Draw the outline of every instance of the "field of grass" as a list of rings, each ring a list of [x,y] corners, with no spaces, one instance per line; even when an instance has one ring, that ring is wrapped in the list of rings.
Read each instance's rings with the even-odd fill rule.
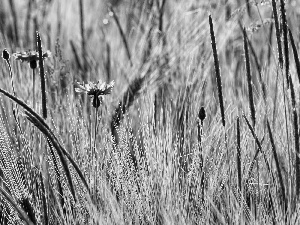
[[[299,124],[300,64],[298,55],[300,47],[300,2],[296,0],[176,0],[134,0],[112,1],[54,0],[40,1],[36,0],[6,1],[0,2],[0,47],[3,51],[0,63],[0,224],[250,224],[300,224],[300,166]],[[80,88],[87,88],[87,92],[79,93]]]

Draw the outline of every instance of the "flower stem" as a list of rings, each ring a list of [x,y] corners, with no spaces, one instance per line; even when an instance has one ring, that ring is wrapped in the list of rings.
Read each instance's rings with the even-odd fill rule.
[[[35,110],[35,69],[32,69],[33,79],[33,110]]]

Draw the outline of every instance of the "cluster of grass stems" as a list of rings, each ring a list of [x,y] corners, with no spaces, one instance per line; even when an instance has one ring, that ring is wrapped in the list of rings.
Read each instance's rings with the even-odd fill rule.
[[[300,30],[295,25],[292,10],[284,0],[272,0],[265,4],[247,0],[244,5],[234,0],[214,4],[209,1],[192,1],[188,4],[163,0],[141,1],[133,0],[117,5],[108,3],[105,23],[98,26],[89,26],[87,22],[95,20],[94,14],[86,12],[100,5],[76,1],[79,14],[70,14],[78,20],[71,38],[61,34],[68,24],[61,16],[61,12],[67,8],[67,4],[59,1],[50,1],[38,7],[36,1],[29,0],[23,37],[20,28],[20,19],[17,15],[18,4],[10,0],[12,23],[8,23],[4,13],[2,27],[13,27],[12,32],[1,30],[0,42],[4,49],[3,53],[0,92],[0,224],[168,224],[299,224],[300,169],[299,110],[300,61],[298,56],[299,36],[293,35]],[[111,95],[104,96],[99,108],[92,105],[88,95],[79,95],[74,92],[75,81],[96,81],[101,79],[109,82],[114,79],[116,84]],[[23,51],[27,48],[33,48],[38,54],[38,63],[34,67],[12,60],[8,52]],[[42,43],[46,38],[53,55],[50,59],[44,60]],[[56,29],[55,43],[51,34],[45,32]],[[41,88],[36,88],[35,81],[39,78]],[[31,11],[37,12],[34,17],[29,16]],[[127,14],[117,7],[126,8]],[[256,39],[265,42],[261,46]],[[57,21],[50,20],[56,15]],[[37,70],[40,77],[34,76]],[[42,25],[50,22],[46,28]],[[216,19],[223,16],[227,19]],[[270,22],[264,22],[270,17]]]

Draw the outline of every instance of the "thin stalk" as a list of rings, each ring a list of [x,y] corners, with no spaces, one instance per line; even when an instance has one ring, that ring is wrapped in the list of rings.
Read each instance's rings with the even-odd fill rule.
[[[243,29],[244,43],[245,58],[246,68],[247,80],[248,86],[249,102],[249,106],[251,115],[252,123],[253,127],[255,127],[256,120],[255,111],[254,99],[253,95],[252,86],[251,71],[249,53],[247,40],[247,36],[245,28]]]
[[[284,52],[285,58],[285,65],[286,75],[287,85],[289,89],[289,57],[288,40],[288,31],[286,15],[285,5],[284,0],[280,0],[280,5],[282,21],[283,35]]]
[[[225,114],[222,90],[222,85],[220,68],[219,63],[217,50],[215,36],[214,32],[212,18],[210,14],[209,16],[210,34],[214,60],[215,69],[217,84],[218,88],[218,92],[220,108],[221,112],[222,120],[223,127],[225,127]]]
[[[293,82],[291,77],[289,77],[291,93],[292,107],[293,119],[294,132],[295,150],[296,161],[295,162],[295,170],[296,174],[295,176],[296,182],[295,180],[296,186],[296,196],[297,200],[299,198],[300,190],[300,160],[299,156],[300,152],[299,138],[298,121],[298,117],[296,109],[296,99]]]
[[[133,65],[131,55],[129,48],[129,46],[124,32],[122,28],[118,17],[114,11],[112,7],[110,7],[110,11],[113,13],[113,17],[116,23],[122,39],[123,43],[124,44],[127,56],[130,62],[131,67]]]
[[[45,82],[45,76],[44,72],[43,57],[42,49],[41,38],[39,32],[37,32],[37,43],[38,47],[39,61],[40,77],[41,81],[41,85],[42,103],[42,114],[44,119],[48,118],[47,117],[46,97]]]
[[[36,105],[35,102],[35,69],[32,69],[33,81],[33,109],[35,110],[36,107],[34,106]]]

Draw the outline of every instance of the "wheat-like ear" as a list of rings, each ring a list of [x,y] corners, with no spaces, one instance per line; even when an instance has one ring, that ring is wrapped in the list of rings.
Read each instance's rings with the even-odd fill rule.
[[[49,140],[53,146],[57,151],[60,156],[62,154],[61,153],[68,158],[71,163],[87,189],[89,193],[90,193],[88,185],[83,175],[78,166],[72,158],[70,154],[63,148],[56,137],[42,118],[33,110],[25,103],[23,101],[0,88],[0,92],[4,94],[6,96],[14,101],[21,106],[26,110],[25,113],[26,114],[28,118],[30,118],[34,125],[36,125],[38,129],[40,129],[45,135]]]
[[[133,103],[134,101],[139,95],[144,83],[145,79],[145,77],[139,77],[141,78],[137,78],[131,82],[131,83],[124,94],[122,99],[119,103],[112,118],[111,125],[111,130],[112,134],[115,139],[116,143],[117,141],[117,135],[116,130],[117,128],[120,124],[122,120],[124,115],[129,108]]]
[[[29,225],[34,225],[34,224],[27,215],[26,212],[23,211],[14,200],[12,196],[4,190],[2,186],[0,186],[0,192],[2,196],[4,196],[5,199],[11,204],[13,208],[19,215],[21,219]]]
[[[209,19],[210,31],[211,42],[213,53],[215,70],[217,83],[218,88],[218,92],[220,108],[221,111],[222,121],[223,126],[225,127],[225,114],[223,98],[222,89],[222,85],[220,69],[218,56],[215,37],[213,26],[213,23],[211,15],[209,15]]]

